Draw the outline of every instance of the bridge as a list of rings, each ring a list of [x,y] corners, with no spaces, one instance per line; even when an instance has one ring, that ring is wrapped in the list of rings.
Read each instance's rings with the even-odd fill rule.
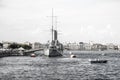
[[[45,49],[41,48],[38,48],[40,49],[35,49],[25,50],[24,53],[32,53],[37,51],[41,51]]]

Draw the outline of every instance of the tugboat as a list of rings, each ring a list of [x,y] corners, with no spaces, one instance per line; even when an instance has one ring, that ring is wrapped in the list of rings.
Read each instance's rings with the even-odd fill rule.
[[[53,10],[52,12],[52,40],[47,46],[44,50],[44,55],[48,56],[49,57],[58,57],[62,56],[63,50],[63,45],[59,42],[57,38],[58,34],[57,35],[57,30],[53,29]]]

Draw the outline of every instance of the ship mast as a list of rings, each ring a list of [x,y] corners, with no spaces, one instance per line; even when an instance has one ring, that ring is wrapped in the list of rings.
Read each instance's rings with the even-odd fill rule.
[[[52,42],[53,40],[53,27],[54,29],[53,24],[53,16],[54,18],[53,13],[53,7],[52,9]]]
[[[58,16],[54,16],[53,12],[54,14],[53,9],[52,7],[52,17],[51,15],[52,19],[52,41],[53,41],[55,36],[54,33],[55,29],[54,31],[54,17],[58,18],[56,17]],[[56,26],[57,28],[57,23]],[[57,34],[56,33],[56,35],[57,35]]]

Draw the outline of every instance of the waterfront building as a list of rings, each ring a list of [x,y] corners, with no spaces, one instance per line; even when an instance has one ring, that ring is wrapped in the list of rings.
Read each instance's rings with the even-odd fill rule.
[[[114,50],[119,50],[118,45],[115,45],[114,48]]]
[[[19,49],[18,47],[18,52],[21,56],[22,54],[23,56],[25,49],[21,47]]]
[[[79,44],[75,43],[66,43],[62,46],[64,46],[64,49],[71,50],[79,50],[80,46],[79,48]]]
[[[85,50],[84,42],[79,42],[79,50]]]
[[[79,44],[75,43],[69,43],[69,49],[74,50],[79,50],[80,48]]]
[[[101,51],[107,50],[107,45],[102,45],[101,47]]]
[[[63,44],[64,49],[69,50],[70,50],[70,43],[66,43],[68,42],[64,43]]]
[[[25,42],[24,43],[24,44],[32,47],[32,43],[31,43],[27,41]]]
[[[92,47],[90,43],[84,43],[84,47],[86,51],[90,51]]]
[[[118,45],[118,50],[120,50],[120,45]]]
[[[32,44],[32,49],[37,49],[42,48],[42,44],[38,42],[36,42]]]
[[[108,45],[107,43],[107,50],[115,50],[115,45],[113,43],[109,43]]]
[[[101,51],[103,46],[102,44],[96,43],[94,45],[93,43],[91,50],[97,51]]]
[[[4,50],[5,49],[7,49],[11,43],[12,42],[2,42]]]
[[[91,44],[89,43],[79,42],[79,48],[80,46],[79,50],[83,50],[90,51],[91,49]]]

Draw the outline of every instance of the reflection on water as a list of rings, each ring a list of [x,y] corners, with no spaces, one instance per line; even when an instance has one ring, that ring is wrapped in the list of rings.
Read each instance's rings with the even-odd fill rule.
[[[120,64],[119,53],[105,53],[104,57],[101,53],[81,52],[74,52],[74,54],[78,57],[76,58],[70,58],[68,53],[66,52],[65,52],[63,57],[59,58],[49,58],[44,56],[30,57],[29,56],[25,57],[8,57],[0,58],[0,80],[120,80]],[[107,59],[108,61],[108,63],[106,64],[90,64],[89,59],[93,59],[94,58]]]

